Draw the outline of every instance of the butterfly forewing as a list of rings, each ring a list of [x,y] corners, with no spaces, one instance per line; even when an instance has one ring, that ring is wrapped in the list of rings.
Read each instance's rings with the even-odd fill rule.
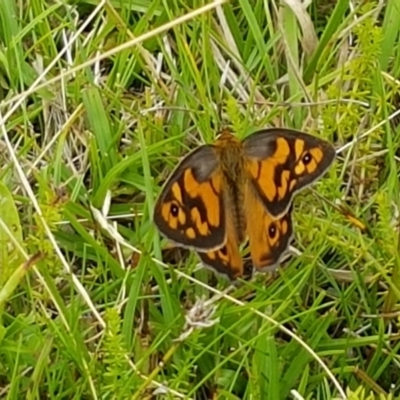
[[[335,150],[330,143],[305,133],[287,129],[278,129],[274,128],[260,131],[251,135],[243,141],[243,145],[246,158],[246,165],[252,185],[264,206],[273,217],[280,217],[287,212],[295,193],[303,189],[323,175],[335,158]]]
[[[225,241],[225,213],[222,194],[223,184],[217,156],[213,146],[205,145],[198,148],[182,160],[166,183],[155,205],[153,220],[161,233],[170,240],[183,246],[203,250],[213,250],[223,245]]]

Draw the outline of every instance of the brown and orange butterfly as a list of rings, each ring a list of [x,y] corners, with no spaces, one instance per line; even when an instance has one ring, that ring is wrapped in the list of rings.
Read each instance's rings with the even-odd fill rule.
[[[243,260],[240,254],[239,245],[248,237],[251,257],[254,268],[259,271],[267,270],[277,265],[289,245],[293,232],[290,208],[294,194],[303,189],[320,177],[334,161],[335,151],[330,143],[305,133],[284,128],[273,128],[259,131],[241,141],[227,131],[223,131],[214,144],[200,146],[184,158],[175,169],[164,186],[156,203],[154,211],[154,222],[163,236],[181,246],[195,249],[203,263],[208,266],[232,279],[242,277],[244,272]]]

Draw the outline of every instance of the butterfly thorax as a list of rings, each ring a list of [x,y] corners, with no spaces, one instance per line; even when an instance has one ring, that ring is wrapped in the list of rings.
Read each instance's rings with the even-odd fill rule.
[[[233,135],[226,131],[221,134],[215,145],[220,162],[220,166],[224,182],[223,186],[224,190],[224,198],[226,211],[231,213],[231,219],[234,223],[237,239],[240,244],[244,239],[244,233],[246,230],[246,222],[244,210],[244,201],[246,182],[247,177],[244,166],[244,155],[242,143]]]

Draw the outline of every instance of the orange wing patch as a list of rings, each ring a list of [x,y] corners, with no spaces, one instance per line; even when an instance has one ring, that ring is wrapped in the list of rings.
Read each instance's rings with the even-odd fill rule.
[[[280,178],[281,178],[279,183],[276,178],[276,173],[279,167],[280,166],[286,163],[290,154],[290,147],[288,141],[283,138],[278,138],[276,141],[276,148],[272,156],[261,161],[255,160],[248,160],[247,167],[254,181],[261,182],[269,182],[263,186],[265,196],[271,203],[276,197],[281,198],[285,196],[288,190],[290,175],[290,170],[283,170]]]
[[[197,182],[193,175],[192,170],[189,169],[185,171],[183,183],[185,192],[192,198],[201,198],[206,208],[207,214],[207,223],[215,227],[220,225],[219,201],[221,190],[221,186],[222,180],[220,174],[216,174],[208,181],[201,183]],[[193,222],[198,221],[198,209],[194,214]],[[196,209],[193,207],[192,212]]]

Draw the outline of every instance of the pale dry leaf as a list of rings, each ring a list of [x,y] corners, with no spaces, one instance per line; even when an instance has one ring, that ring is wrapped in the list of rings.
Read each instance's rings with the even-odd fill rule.
[[[300,0],[283,0],[283,3],[287,5],[291,9],[295,15],[301,27],[302,32],[303,36],[302,42],[302,46],[305,52],[310,56],[314,51],[318,44],[318,39],[311,19],[306,9],[306,5]]]

